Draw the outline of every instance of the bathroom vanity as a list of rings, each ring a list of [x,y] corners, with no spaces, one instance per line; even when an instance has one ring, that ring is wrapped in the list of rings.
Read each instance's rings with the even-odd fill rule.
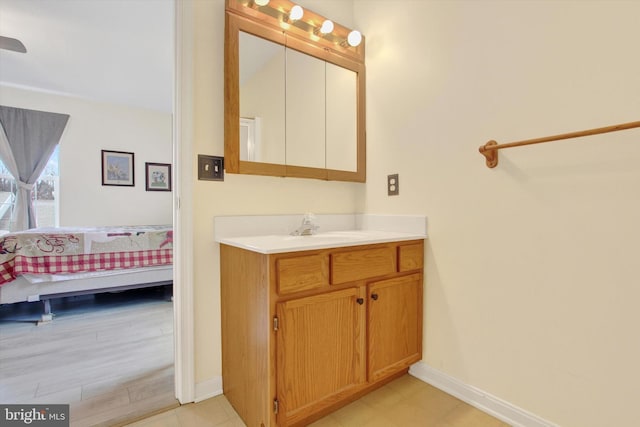
[[[220,239],[223,387],[225,396],[248,426],[281,426],[306,425],[406,372],[411,364],[422,359],[422,305],[424,237],[407,233],[369,231],[324,232],[311,236],[262,236]]]

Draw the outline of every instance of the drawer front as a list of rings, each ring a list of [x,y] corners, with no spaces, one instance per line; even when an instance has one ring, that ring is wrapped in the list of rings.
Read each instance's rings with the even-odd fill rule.
[[[417,244],[401,245],[398,247],[399,261],[399,272],[411,271],[412,270],[423,269],[424,259],[423,243],[415,243]]]
[[[281,258],[276,260],[277,270],[277,290],[279,294],[286,294],[320,288],[324,286],[328,286],[328,269],[327,256],[319,254],[287,258]]]
[[[396,272],[396,256],[394,247],[383,247],[377,248],[335,253],[331,255],[331,284],[340,284],[384,275],[391,274]]]

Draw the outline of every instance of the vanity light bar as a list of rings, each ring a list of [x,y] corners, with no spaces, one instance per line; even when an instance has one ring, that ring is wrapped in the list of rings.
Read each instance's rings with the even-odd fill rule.
[[[305,12],[302,7],[287,0],[248,0],[246,6],[252,9],[263,13],[277,19],[285,25],[292,25],[297,27],[308,33],[314,37],[323,38],[339,46],[346,48],[359,46],[362,41],[362,36],[360,32],[356,30],[350,30],[346,28],[335,24],[330,20],[317,15],[305,20]],[[335,34],[336,27],[342,29],[342,34]]]

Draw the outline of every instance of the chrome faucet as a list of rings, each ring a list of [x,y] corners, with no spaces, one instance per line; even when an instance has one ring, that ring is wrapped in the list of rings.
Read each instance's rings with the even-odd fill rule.
[[[308,213],[304,215],[301,225],[295,230],[290,235],[303,236],[307,236],[315,234],[319,226],[315,223],[316,219],[315,215],[311,213]]]

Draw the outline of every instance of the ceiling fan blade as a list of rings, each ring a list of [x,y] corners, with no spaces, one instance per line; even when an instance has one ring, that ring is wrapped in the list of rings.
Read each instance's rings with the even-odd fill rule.
[[[13,38],[2,36],[0,36],[0,49],[4,49],[18,52],[23,53],[27,52],[26,48],[20,40]]]

